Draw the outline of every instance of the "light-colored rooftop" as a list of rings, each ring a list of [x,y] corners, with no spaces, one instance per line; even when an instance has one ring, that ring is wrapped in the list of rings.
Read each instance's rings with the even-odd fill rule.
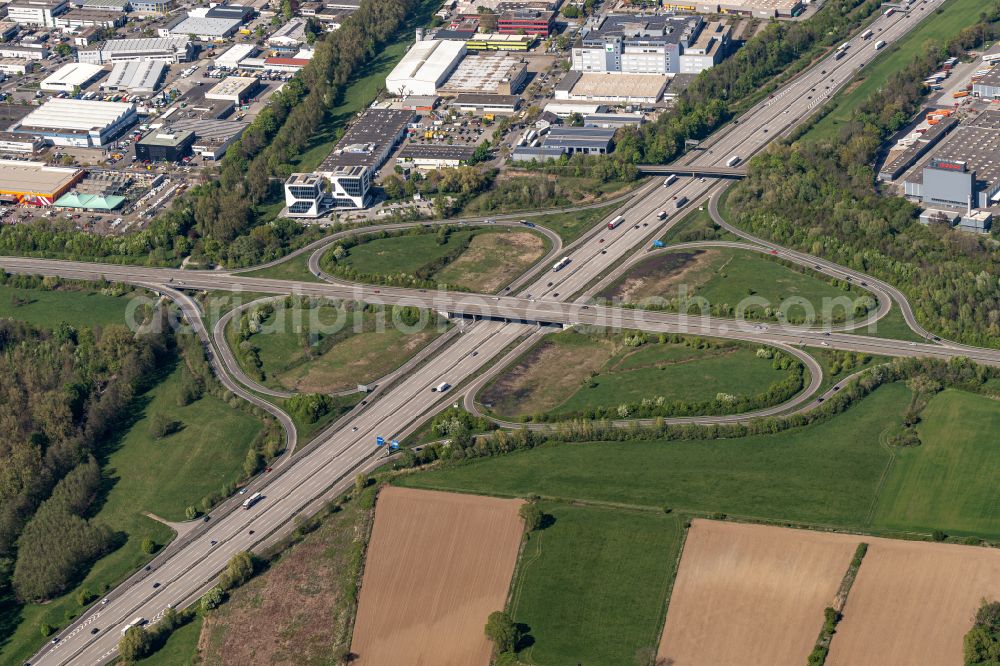
[[[573,86],[571,94],[593,97],[609,96],[614,97],[658,97],[670,79],[664,75],[652,74],[594,73],[582,73],[578,82]]]
[[[87,100],[65,99],[53,98],[18,122],[23,128],[56,129],[87,131],[104,128],[118,121],[134,109],[134,104]]]
[[[392,71],[387,78],[387,87],[393,88],[392,81],[411,80],[436,84],[454,64],[466,51],[465,43],[441,40],[424,40],[414,44]]]
[[[131,90],[154,91],[163,76],[166,66],[165,62],[150,60],[134,60],[136,61],[119,62],[115,64],[107,80],[103,83],[102,87]]]
[[[190,16],[170,29],[170,33],[174,35],[189,35],[223,37],[240,25],[241,21],[236,18],[214,18]]]
[[[74,168],[46,166],[43,162],[31,162],[15,160],[0,160],[0,192],[9,193],[31,193],[48,195],[58,191],[69,184],[81,174],[81,170]]]
[[[221,81],[206,92],[205,99],[218,99],[236,97],[241,97],[248,91],[255,87],[258,83],[258,79],[254,77],[229,76]]]
[[[43,90],[52,87],[62,88],[77,86],[83,86],[105,70],[99,65],[80,63],[68,63],[52,74],[44,79],[39,85]]]

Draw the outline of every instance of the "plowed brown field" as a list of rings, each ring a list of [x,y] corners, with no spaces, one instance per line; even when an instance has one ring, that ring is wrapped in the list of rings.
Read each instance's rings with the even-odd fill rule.
[[[913,666],[918,665],[959,666],[963,664],[963,636],[972,626],[974,615],[982,599],[1000,600],[1000,550],[956,545],[865,538],[871,544],[849,596],[826,662],[827,666]]]
[[[824,608],[831,605],[860,537],[766,526],[695,520],[689,530],[657,655],[675,666],[780,666],[805,664],[822,626]]]
[[[483,632],[489,613],[503,609],[517,557],[523,527],[517,511],[522,501],[390,487],[380,493],[363,579],[351,649],[361,666],[472,666],[489,664],[491,647]]]

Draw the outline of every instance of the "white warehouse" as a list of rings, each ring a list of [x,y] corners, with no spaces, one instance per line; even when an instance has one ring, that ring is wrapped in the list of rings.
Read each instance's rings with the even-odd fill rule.
[[[44,91],[67,92],[71,93],[78,88],[83,88],[106,73],[103,67],[99,65],[84,63],[68,63],[40,82],[39,88]]]
[[[434,95],[438,87],[442,85],[461,61],[466,52],[465,43],[460,41],[440,40],[422,40],[415,43],[388,76],[386,80],[386,88],[389,93],[402,96],[409,95]]]
[[[42,137],[57,146],[98,147],[106,145],[138,120],[134,104],[53,98],[12,126],[9,131],[18,134],[28,134]]]

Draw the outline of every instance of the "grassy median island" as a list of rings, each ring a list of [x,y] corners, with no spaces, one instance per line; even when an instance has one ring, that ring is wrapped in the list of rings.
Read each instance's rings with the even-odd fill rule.
[[[574,329],[547,336],[486,387],[477,400],[498,417],[519,420],[554,420],[573,417],[612,418],[689,415],[711,413],[736,413],[783,402],[802,388],[802,371],[797,361],[772,350],[735,342],[676,336],[649,336],[639,333],[608,335],[592,330]]]
[[[152,304],[151,294],[122,285],[107,284],[103,292],[83,287],[75,283],[68,283],[24,276],[8,276],[6,284],[0,283],[0,318],[11,318],[45,328],[55,328],[64,322],[77,328],[115,324],[125,325],[132,298],[141,298],[144,292]]]
[[[548,517],[544,528],[528,535],[512,590],[511,611],[514,621],[529,626],[530,644],[519,652],[518,658],[526,664],[631,664],[633,655],[647,648],[655,650],[665,614],[667,597],[683,535],[682,519],[656,511],[634,511],[556,502],[541,502],[538,507]]]
[[[862,319],[865,312],[876,305],[873,297],[846,283],[833,283],[785,263],[749,250],[721,247],[658,253],[639,263],[599,294],[599,298],[657,309],[677,312],[683,299],[705,299],[713,314],[720,316],[736,316],[742,311],[747,319],[778,320],[782,307],[789,322],[799,323],[810,318],[817,324],[838,322],[855,313]],[[805,302],[814,314],[809,315]]]
[[[509,229],[501,227],[469,227],[457,226],[420,227],[398,232],[383,232],[350,238],[336,244],[323,256],[321,264],[326,271],[343,279],[397,286],[434,288],[440,286],[483,293],[497,292],[545,256],[550,246],[547,238],[528,229]]]
[[[233,320],[227,332],[227,338],[242,366],[249,375],[271,388],[293,390],[305,393],[325,393],[353,388],[359,384],[373,382],[403,364],[446,330],[448,325],[430,311],[404,307],[379,307],[351,302],[335,302],[324,299],[286,298],[258,305]]]

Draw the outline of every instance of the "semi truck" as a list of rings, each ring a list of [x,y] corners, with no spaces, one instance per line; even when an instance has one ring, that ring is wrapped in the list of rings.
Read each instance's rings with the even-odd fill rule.
[[[553,272],[557,272],[559,271],[570,263],[570,257],[564,257],[554,264],[553,268]]]
[[[676,201],[675,206],[678,209],[682,208],[688,201],[688,197],[681,197]]]
[[[740,161],[740,157],[736,155],[732,155],[726,163],[727,167],[733,167],[737,165]]]
[[[874,34],[872,30],[870,29],[869,29],[862,33],[861,37],[866,40],[871,38]]]
[[[242,504],[243,509],[247,510],[263,499],[262,493],[256,492],[250,497],[245,500]]]
[[[443,382],[436,386],[437,387],[432,388],[432,392],[436,392],[440,393],[445,392],[450,388],[450,384],[446,382]]]
[[[607,227],[610,231],[614,229],[625,221],[624,216],[618,214],[615,218],[608,222]]]
[[[883,40],[879,40],[875,45],[875,49],[877,50],[883,48],[886,44],[887,43]]]
[[[664,181],[663,185],[666,187],[670,186],[672,184],[677,181],[677,176],[674,174],[670,174]]]

